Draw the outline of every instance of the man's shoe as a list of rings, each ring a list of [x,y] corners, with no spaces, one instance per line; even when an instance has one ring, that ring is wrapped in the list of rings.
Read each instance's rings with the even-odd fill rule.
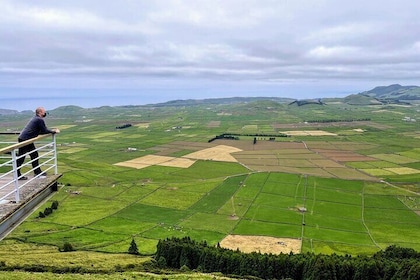
[[[26,176],[22,176],[17,180],[27,180],[28,178]]]

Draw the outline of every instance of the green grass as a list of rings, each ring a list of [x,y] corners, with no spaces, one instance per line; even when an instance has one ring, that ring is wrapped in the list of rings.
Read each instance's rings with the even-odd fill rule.
[[[314,214],[305,214],[305,224],[312,227],[318,228],[320,227],[332,229],[340,229],[348,231],[361,232],[366,232],[366,228],[363,224],[361,219],[355,220],[339,218],[332,216],[328,215]]]
[[[420,227],[419,225],[408,224],[404,225],[402,224],[393,224],[385,222],[372,223],[370,222],[367,223],[371,233],[376,242],[383,244],[383,247],[389,246],[393,244],[405,244],[402,246],[412,248],[418,251],[420,247],[418,243],[418,234]],[[399,236],[404,235],[404,240]]]
[[[297,197],[302,197],[304,194],[305,187],[303,186],[295,185],[297,184],[284,183],[280,181],[276,182],[272,181],[267,181],[264,185],[262,192],[274,194],[278,194],[286,196]]]
[[[305,227],[305,238],[318,240],[337,243],[342,243],[356,245],[364,245],[369,246],[374,245],[368,234],[365,232],[350,231],[330,229],[317,227],[311,227],[307,226],[309,227]]]
[[[277,208],[282,209],[286,209],[293,208],[303,203],[303,199],[302,198],[298,198],[286,196],[277,195],[264,193],[260,193],[256,198],[254,202],[254,205],[259,206],[259,205],[263,205],[269,207]]]
[[[70,195],[64,201],[60,203],[59,209],[52,214],[42,220],[54,223],[73,226],[83,226],[113,214],[123,209],[126,206],[117,200],[104,199],[79,195],[74,196]],[[93,207],[87,207],[87,205],[91,205]],[[30,217],[34,217],[35,213]]]
[[[232,196],[240,187],[242,183],[246,176],[237,176],[228,178],[221,184],[215,188],[200,200],[196,204],[192,205],[191,210],[199,211],[203,212],[216,213],[218,209],[222,207]]]
[[[301,238],[301,225],[293,225],[281,223],[274,223],[264,222],[253,220],[241,220],[238,224],[233,231],[233,234],[250,235],[256,235],[269,236],[283,238]]]
[[[245,198],[248,199],[253,200],[256,196],[261,190],[261,189],[265,184],[266,180],[269,175],[268,173],[256,173],[254,174],[250,174],[246,179],[244,183],[238,190],[236,194],[237,197]]]
[[[365,208],[373,208],[390,209],[394,209],[407,210],[407,207],[397,198],[399,197],[391,196],[390,196],[368,195],[364,194],[364,204]]]
[[[309,187],[306,193],[308,198],[312,198],[317,201],[335,202],[338,203],[343,204],[360,205],[361,201],[361,194],[356,192],[349,191],[343,188],[331,189],[321,187]]]
[[[256,220],[266,222],[274,223],[278,222],[279,223],[284,223],[300,225],[302,222],[302,215],[295,208],[287,209],[278,208],[261,205],[256,205],[254,204],[247,213],[245,217],[253,221]]]
[[[403,188],[398,187],[382,183],[371,182],[367,182],[365,183],[364,192],[366,194],[383,195],[408,196],[413,194]]]
[[[227,234],[234,228],[238,221],[230,218],[230,216],[226,215],[215,214],[203,213],[198,212],[184,220],[179,224],[181,227],[194,229],[210,231],[222,233]]]
[[[420,226],[420,221],[418,215],[411,210],[407,208],[401,209],[397,209],[375,208],[365,208],[364,215],[366,221],[386,223],[390,224],[395,223],[400,224],[401,228],[407,225],[417,226],[416,227]]]
[[[420,161],[420,148],[417,148],[407,151],[400,152],[401,155],[407,157],[415,159],[418,161]]]
[[[333,217],[345,219],[350,219],[357,220],[361,218],[362,209],[361,205],[345,204],[338,203],[334,202],[318,201],[309,200],[308,203],[308,212],[318,214],[324,215],[328,215]]]
[[[303,252],[310,252],[318,254],[340,254],[344,255],[347,254],[354,255],[361,254],[372,255],[381,248],[376,245],[368,245],[366,244],[362,245],[358,244],[338,243],[331,242],[320,240],[304,239],[304,248]]]
[[[129,219],[141,223],[152,223],[159,224],[163,223],[168,224],[176,224],[181,219],[185,217],[185,212],[180,210],[168,208],[164,208],[156,206],[147,205],[139,203],[134,203],[122,209],[122,210],[115,214],[115,217],[119,217]]]
[[[253,201],[246,198],[245,198],[235,195],[236,196],[232,196],[230,200],[228,200],[222,207],[221,206],[217,212],[219,214],[235,216],[243,217],[248,210],[251,205],[252,205]]]
[[[188,208],[202,198],[203,194],[195,192],[188,191],[184,191],[177,189],[159,189],[146,196],[145,198],[141,199],[141,203],[151,205],[162,207],[178,209],[186,209]]]
[[[419,161],[418,160],[408,157],[403,156],[396,154],[373,154],[375,155],[371,155],[371,156],[381,160],[386,161],[397,164],[405,164],[415,162]]]
[[[394,174],[396,173],[382,169],[374,168],[367,168],[365,169],[360,169],[364,172],[372,176],[380,177],[392,175],[396,175]]]

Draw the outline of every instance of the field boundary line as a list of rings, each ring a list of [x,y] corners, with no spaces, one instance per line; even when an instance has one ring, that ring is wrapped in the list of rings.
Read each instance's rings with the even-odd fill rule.
[[[316,194],[317,186],[317,182],[318,181],[314,180],[313,193],[313,201],[311,209],[311,215],[313,214],[315,205],[316,203]]]
[[[370,231],[365,222],[364,214],[365,208],[365,189],[366,185],[364,184],[361,195],[362,195],[362,203],[361,207],[362,212],[361,215],[362,223],[366,230],[368,234],[374,245],[378,247],[378,248],[382,250],[381,246],[377,243],[370,232]]]
[[[304,183],[303,204],[304,209],[305,207],[305,211],[302,212],[302,216],[301,231],[301,239],[302,241],[304,237],[305,223],[305,212],[307,211],[306,208],[306,198],[307,194],[308,180],[308,176],[306,175],[304,175],[305,182]],[[302,246],[303,246],[301,242],[301,246],[300,251],[302,251]],[[298,185],[300,185],[301,180],[300,180]]]

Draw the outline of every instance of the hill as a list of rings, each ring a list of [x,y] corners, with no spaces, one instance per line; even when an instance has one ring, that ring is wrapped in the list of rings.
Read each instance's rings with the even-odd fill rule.
[[[367,95],[361,94],[353,94],[348,96],[343,99],[343,102],[350,105],[381,105],[382,103],[377,99],[373,97]]]
[[[0,108],[0,115],[4,115],[15,114],[19,112],[15,110],[3,109]]]
[[[167,106],[189,106],[193,105],[214,104],[227,104],[246,103],[258,101],[272,101],[282,103],[292,102],[294,100],[290,98],[276,97],[233,97],[229,98],[218,98],[198,99],[176,100],[161,103],[153,104],[149,104],[148,106],[158,107]]]
[[[362,95],[372,97],[381,100],[420,100],[420,86],[402,86],[398,84],[394,84],[387,86],[379,86],[367,91],[360,93]]]

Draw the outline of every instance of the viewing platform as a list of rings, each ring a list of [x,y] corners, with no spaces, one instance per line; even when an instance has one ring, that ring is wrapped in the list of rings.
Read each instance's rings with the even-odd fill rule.
[[[62,175],[57,172],[57,152],[55,135],[51,134],[46,134],[23,142],[17,143],[0,142],[0,240],[4,237],[27,217],[36,207],[53,193],[58,187],[57,181]],[[22,155],[18,155],[18,148],[32,143],[35,144],[38,157],[32,160],[28,154]],[[48,175],[34,175],[32,164],[35,159],[39,161],[39,167]],[[17,166],[17,160],[26,155],[25,161],[21,167],[22,176],[18,177]],[[26,180],[21,179],[26,176]]]

